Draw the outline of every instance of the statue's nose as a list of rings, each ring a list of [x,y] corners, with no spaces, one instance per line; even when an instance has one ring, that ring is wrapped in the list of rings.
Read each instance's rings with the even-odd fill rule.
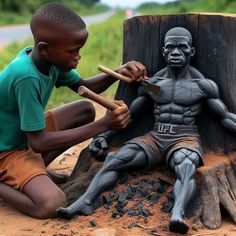
[[[178,48],[177,47],[173,49],[172,54],[173,55],[180,55],[180,52]]]

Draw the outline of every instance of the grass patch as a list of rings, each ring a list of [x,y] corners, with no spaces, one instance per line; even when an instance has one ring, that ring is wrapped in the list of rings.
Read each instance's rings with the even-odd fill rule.
[[[183,13],[192,12],[211,12],[232,13],[236,13],[236,4],[234,0],[183,0],[181,1],[177,1],[164,4],[150,3],[146,3],[141,5],[137,10],[138,11],[144,14],[154,14],[152,15],[165,14]]]
[[[89,35],[88,41],[85,46],[81,51],[81,56],[82,58],[79,65],[78,70],[82,78],[88,78],[97,74],[100,73],[97,68],[98,65],[101,64],[111,68],[115,68],[121,65],[122,61],[122,40],[123,24],[124,16],[123,12],[119,12],[113,16],[106,21],[102,23],[92,25],[88,27]],[[51,108],[59,106],[64,104],[70,102],[74,101],[80,98],[78,94],[71,92],[67,87],[62,87],[54,90],[49,101],[47,108],[51,109]],[[33,45],[33,42],[29,40],[23,43],[17,43],[11,44],[6,48],[0,51],[0,70],[2,70],[18,53],[21,49],[29,45]],[[117,82],[107,90],[104,94],[106,96],[114,96],[117,86]]]

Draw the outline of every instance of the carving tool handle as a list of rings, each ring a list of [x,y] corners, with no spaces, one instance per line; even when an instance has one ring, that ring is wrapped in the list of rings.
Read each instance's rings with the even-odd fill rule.
[[[118,79],[129,83],[133,81],[132,80],[131,78],[120,74],[104,66],[100,65],[98,67],[99,70],[113,77]]]
[[[109,110],[114,110],[118,108],[118,105],[117,105],[111,101],[95,93],[86,87],[84,86],[80,86],[78,90],[79,95],[90,99],[96,102]]]

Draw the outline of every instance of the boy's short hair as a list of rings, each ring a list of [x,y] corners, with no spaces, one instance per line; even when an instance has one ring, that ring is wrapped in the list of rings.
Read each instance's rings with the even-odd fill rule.
[[[39,25],[43,25],[46,27],[48,24],[56,26],[66,31],[82,30],[87,27],[86,26],[86,25],[82,18],[72,10],[65,6],[59,3],[53,2],[42,5],[39,9],[38,8],[31,18],[30,27],[32,32],[34,35],[34,32],[38,26]]]

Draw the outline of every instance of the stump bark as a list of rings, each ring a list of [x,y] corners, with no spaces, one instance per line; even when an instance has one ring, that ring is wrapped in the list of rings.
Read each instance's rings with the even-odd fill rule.
[[[196,176],[199,194],[197,200],[194,206],[196,210],[193,215],[194,219],[200,219],[204,226],[210,229],[216,229],[220,227],[222,221],[222,217],[221,213],[222,211],[222,206],[230,216],[235,223],[236,221],[236,179],[235,175],[236,167],[236,153],[232,153],[228,156],[221,154],[211,153],[207,153],[204,158],[205,160],[205,166],[198,168]]]
[[[85,191],[94,176],[102,165],[102,162],[98,162],[94,160],[89,151],[88,147],[81,151],[80,155],[72,172],[67,182],[63,184],[60,185],[60,187],[64,192],[67,198],[68,205],[72,203],[80,197]]]

